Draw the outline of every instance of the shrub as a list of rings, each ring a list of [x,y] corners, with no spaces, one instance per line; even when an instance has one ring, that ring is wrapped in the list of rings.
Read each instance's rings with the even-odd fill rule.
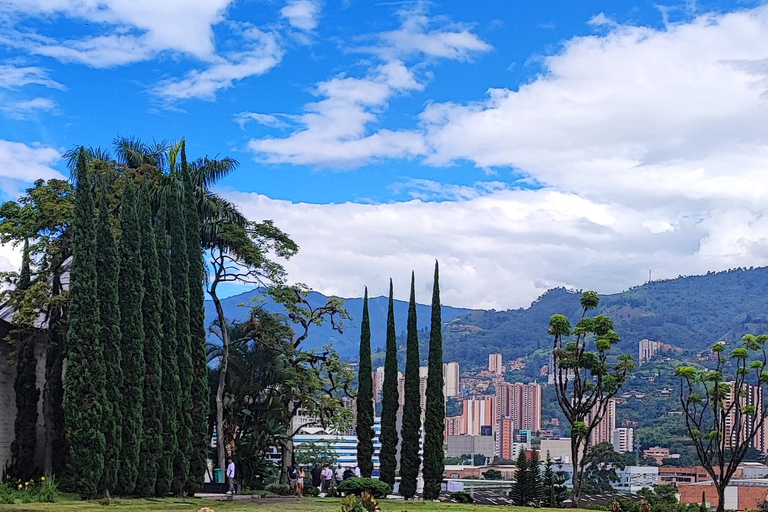
[[[59,493],[57,486],[52,479],[48,479],[41,477],[38,481],[32,480],[23,483],[19,481],[15,483],[0,484],[0,504],[12,504],[16,501],[20,501],[25,504],[30,503],[53,503],[57,500]]]
[[[332,498],[334,497],[338,497],[339,495],[338,491],[336,487],[331,487],[327,490],[326,495],[326,497]]]
[[[0,484],[0,504],[14,504],[16,497],[16,491],[8,485],[4,484]]]
[[[274,483],[268,484],[265,488],[265,490],[271,493],[278,495],[285,496],[290,494],[290,486],[287,484]]]
[[[474,502],[474,499],[471,494],[463,491],[458,492],[450,493],[450,499],[458,503],[462,503],[469,504]]]
[[[319,497],[320,493],[321,492],[319,488],[315,487],[309,487],[309,488],[306,494],[310,496],[311,497]]]
[[[378,502],[370,493],[364,492],[359,496],[351,495],[343,499],[338,512],[375,512],[378,508]]]
[[[358,496],[365,492],[369,493],[375,498],[383,498],[392,492],[391,487],[385,482],[378,479],[370,478],[362,478],[354,477],[343,481],[337,486],[337,490],[346,494],[358,495]]]
[[[606,507],[601,505],[595,504],[590,504],[585,507],[588,510],[593,510],[606,511],[609,509]]]

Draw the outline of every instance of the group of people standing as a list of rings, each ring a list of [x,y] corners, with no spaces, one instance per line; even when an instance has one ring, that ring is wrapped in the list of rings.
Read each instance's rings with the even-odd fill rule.
[[[330,488],[349,478],[356,477],[360,477],[361,473],[359,467],[353,467],[349,466],[345,467],[339,464],[334,472],[328,464],[321,465],[316,463],[310,472],[311,476],[312,486],[321,490],[321,492],[327,493]]]

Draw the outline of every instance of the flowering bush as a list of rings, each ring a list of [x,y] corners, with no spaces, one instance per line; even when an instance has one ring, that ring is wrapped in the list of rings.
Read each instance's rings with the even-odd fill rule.
[[[58,497],[59,492],[53,480],[42,477],[39,479],[35,479],[25,482],[17,481],[13,483],[0,484],[0,504],[12,504],[19,500],[22,503],[54,503]]]
[[[215,510],[211,508],[207,507],[203,507],[199,509],[198,512],[215,512]]]

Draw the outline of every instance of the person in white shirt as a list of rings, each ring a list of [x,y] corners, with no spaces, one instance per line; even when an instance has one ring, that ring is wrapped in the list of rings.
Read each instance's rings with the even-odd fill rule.
[[[228,494],[234,494],[235,490],[234,488],[235,470],[235,465],[231,457],[227,460],[229,462],[226,473],[228,485],[229,485]]]
[[[343,481],[344,477],[343,478],[344,470],[344,469],[341,464],[339,464],[335,472],[335,477],[336,483],[337,485]]]
[[[361,477],[361,471],[359,467],[360,466],[356,466],[355,465],[354,470],[355,477]]]

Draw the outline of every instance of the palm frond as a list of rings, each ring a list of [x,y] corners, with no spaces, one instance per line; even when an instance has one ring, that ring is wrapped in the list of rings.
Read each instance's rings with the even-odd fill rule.
[[[216,159],[211,159],[206,156],[198,159],[190,164],[193,183],[196,187],[206,190],[213,186],[218,181],[232,172],[239,166],[239,162],[235,159],[230,157],[226,157],[220,160]]]

